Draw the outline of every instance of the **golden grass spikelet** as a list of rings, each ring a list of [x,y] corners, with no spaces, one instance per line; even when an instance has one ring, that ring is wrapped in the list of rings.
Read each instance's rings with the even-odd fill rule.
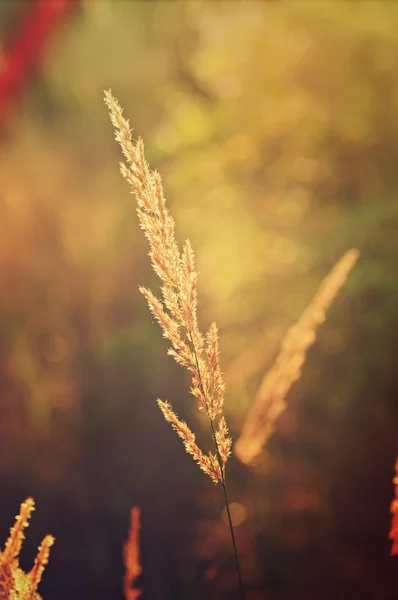
[[[391,503],[391,507],[390,508],[392,516],[391,523],[391,527],[389,533],[389,537],[392,541],[392,545],[390,553],[391,556],[398,555],[398,456],[395,465],[395,475],[393,479],[394,489],[394,497]]]
[[[163,331],[163,336],[172,342],[173,346],[178,346],[180,340],[179,329],[179,324],[168,315],[161,302],[150,290],[140,286],[139,290],[143,294],[146,299],[151,312],[160,325]]]
[[[29,497],[21,505],[19,515],[16,516],[14,525],[10,530],[10,534],[5,546],[4,550],[1,556],[1,560],[5,563],[9,563],[18,557],[25,537],[23,530],[28,527],[31,514],[35,509],[34,499]]]
[[[28,575],[33,593],[35,592],[41,580],[42,575],[47,564],[49,559],[50,549],[53,544],[55,540],[53,536],[49,535],[46,535],[38,549],[38,552],[34,562],[34,566]]]
[[[141,596],[142,590],[135,588],[135,583],[142,572],[140,553],[140,549],[139,534],[141,526],[140,516],[142,515],[139,507],[132,507],[130,515],[130,523],[129,536],[123,548],[123,560],[125,568],[124,585],[124,594],[125,600],[135,600]]]
[[[214,483],[222,482],[222,473],[216,457],[211,453],[205,456],[195,441],[195,435],[184,421],[180,420],[172,409],[172,408],[169,402],[158,399],[157,402],[165,418],[171,425],[183,442],[187,453],[191,455],[203,471],[211,478]]]
[[[232,439],[228,435],[228,430],[225,419],[224,417],[221,417],[218,424],[218,428],[216,432],[216,437],[219,449],[219,450],[223,465],[227,462],[227,460],[231,453]]]
[[[50,535],[45,536],[39,548],[33,567],[27,575],[19,566],[19,556],[25,537],[23,531],[28,525],[31,514],[34,509],[34,499],[28,498],[21,504],[19,516],[17,515],[14,526],[10,530],[10,534],[5,546],[4,551],[0,553],[0,597],[9,600],[41,600],[40,596],[37,592],[37,588],[49,558],[50,548],[54,542],[54,538]]]
[[[286,407],[285,398],[293,383],[300,377],[302,365],[304,364],[307,350],[315,341],[317,328],[325,319],[325,314],[360,255],[357,249],[351,249],[338,261],[331,271],[323,281],[319,289],[297,323],[289,329],[282,343],[280,352],[273,366],[263,379],[257,392],[253,407],[234,446],[234,453],[241,462],[248,464],[258,455],[272,433],[277,419]]]
[[[225,390],[225,386],[219,364],[218,333],[215,324],[211,326],[205,340],[199,329],[197,317],[197,284],[198,274],[195,268],[195,256],[188,239],[180,252],[175,236],[175,223],[167,208],[160,173],[150,170],[145,158],[142,139],[133,142],[128,120],[124,118],[121,107],[110,91],[105,91],[105,100],[115,132],[115,138],[120,145],[127,162],[120,165],[122,175],[127,181],[137,201],[137,213],[140,224],[149,243],[149,254],[153,269],[161,280],[162,301],[144,286],[139,289],[145,297],[151,312],[162,328],[163,334],[171,343],[168,353],[176,362],[190,371],[192,378],[191,392],[197,400],[200,409],[207,410],[217,451],[215,456],[210,453],[206,455],[196,445],[194,435],[185,423],[178,419],[168,402],[157,401],[163,414],[183,440],[185,447],[202,469],[215,482],[224,482],[224,467],[230,452],[230,441],[224,419],[215,433],[215,421],[221,416]]]
[[[219,364],[218,330],[216,325],[213,321],[206,335],[206,350],[209,366],[209,385],[212,386],[212,397],[214,398],[212,406],[210,409],[211,416],[221,414],[223,406],[225,390],[225,384],[221,372]]]

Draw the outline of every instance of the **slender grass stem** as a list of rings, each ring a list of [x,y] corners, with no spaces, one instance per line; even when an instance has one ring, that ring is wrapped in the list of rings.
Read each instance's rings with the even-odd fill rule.
[[[227,514],[228,520],[232,541],[239,583],[240,593],[242,600],[245,600],[245,595],[243,581],[240,564],[237,548],[235,535],[230,511],[225,476],[225,471],[223,467],[215,434],[214,425],[212,420],[210,418],[210,422],[218,459],[222,475],[222,483],[224,498]]]
[[[237,548],[234,530],[231,517],[229,505],[226,485],[224,480],[222,485],[223,489],[226,508],[229,525],[232,541],[234,552],[236,567],[238,575],[240,593],[242,600],[245,600],[245,595],[243,581],[240,564]]]
[[[222,480],[221,482],[223,490],[225,504],[232,541],[235,560],[238,577],[240,594],[242,600],[245,600],[245,594],[239,558],[234,530],[230,511],[228,497],[225,474],[225,469],[221,457],[218,445],[213,421],[210,417],[207,407],[207,398],[206,401],[206,411],[209,419],[216,451],[217,458],[220,468]],[[196,349],[191,335],[189,331],[188,335],[191,342],[195,358],[198,375],[203,394],[206,398],[205,390],[203,384]]]

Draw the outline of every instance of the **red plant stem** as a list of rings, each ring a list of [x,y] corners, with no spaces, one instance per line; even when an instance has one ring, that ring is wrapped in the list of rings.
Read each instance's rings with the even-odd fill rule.
[[[23,16],[20,24],[12,39],[10,46],[6,49],[0,65],[0,129],[4,126],[8,112],[28,81],[30,74],[37,68],[47,41],[49,37],[65,15],[70,12],[72,8],[76,6],[80,0],[37,0],[28,4],[29,8]]]

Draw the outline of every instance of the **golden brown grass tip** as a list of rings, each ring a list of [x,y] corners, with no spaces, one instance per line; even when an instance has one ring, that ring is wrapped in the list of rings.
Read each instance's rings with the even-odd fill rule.
[[[314,343],[318,326],[325,320],[326,313],[359,257],[359,252],[355,249],[351,249],[339,260],[321,284],[310,304],[303,313],[297,323],[289,329],[282,343],[280,352],[273,366],[264,377],[260,385],[254,401],[254,405],[247,418],[240,435],[234,446],[234,453],[241,462],[248,464],[258,455],[272,433],[278,418],[286,407],[286,396],[292,385],[300,376],[308,348]]]
[[[140,515],[140,507],[132,507],[130,515],[130,523],[129,536],[123,548],[123,559],[125,568],[124,585],[124,594],[125,600],[135,600],[141,596],[142,592],[141,590],[135,587],[135,583],[142,572],[140,553],[140,544],[139,535],[141,526]]]
[[[389,537],[392,541],[392,545],[390,555],[398,555],[398,456],[395,465],[395,475],[393,479],[394,489],[394,497],[391,503],[391,507],[390,508],[392,516]]]
[[[50,535],[45,536],[40,546],[32,568],[30,572],[26,574],[19,566],[19,556],[22,546],[23,540],[25,539],[24,530],[29,524],[29,520],[34,507],[34,500],[28,497],[21,505],[19,515],[16,516],[15,524],[10,530],[10,534],[4,549],[0,554],[0,597],[12,600],[39,600],[40,596],[37,593],[37,588],[41,578],[49,557],[50,549],[54,542],[54,538]]]

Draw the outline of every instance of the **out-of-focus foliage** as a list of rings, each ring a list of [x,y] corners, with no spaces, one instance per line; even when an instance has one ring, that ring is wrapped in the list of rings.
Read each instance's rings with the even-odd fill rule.
[[[397,447],[398,413],[396,399],[398,208],[397,138],[398,134],[398,5],[392,2],[138,2],[86,0],[50,42],[43,64],[14,110],[0,152],[0,344],[1,370],[0,469],[19,493],[34,495],[53,520],[47,527],[58,537],[51,568],[57,573],[43,597],[120,595],[122,572],[119,550],[127,530],[130,505],[142,506],[144,579],[141,586],[151,598],[203,597],[202,575],[212,566],[212,553],[221,557],[216,580],[207,574],[209,596],[229,588],[228,559],[222,548],[223,534],[207,542],[205,527],[199,528],[201,562],[193,562],[195,531],[187,529],[191,514],[212,514],[221,529],[220,506],[196,498],[205,485],[158,414],[155,397],[171,398],[183,417],[194,419],[183,375],[165,354],[165,347],[138,291],[138,283],[154,287],[145,242],[137,224],[132,199],[116,168],[119,157],[102,99],[102,89],[113,88],[137,133],[144,138],[150,163],[160,170],[180,240],[189,237],[198,257],[200,318],[205,328],[214,318],[220,326],[221,360],[229,384],[225,409],[237,432],[265,370],[271,366],[284,332],[298,318],[329,269],[350,246],[362,253],[309,354],[303,375],[288,395],[290,406],[255,472],[234,464],[228,474],[237,500],[246,506],[248,518],[236,531],[253,567],[249,584],[277,599],[396,598],[398,583],[388,559],[388,509],[391,493],[391,474]],[[80,526],[84,539],[80,555],[72,553],[73,540],[57,521],[56,501],[62,495],[66,522]],[[12,2],[0,7],[0,32],[10,40],[19,14]]]

